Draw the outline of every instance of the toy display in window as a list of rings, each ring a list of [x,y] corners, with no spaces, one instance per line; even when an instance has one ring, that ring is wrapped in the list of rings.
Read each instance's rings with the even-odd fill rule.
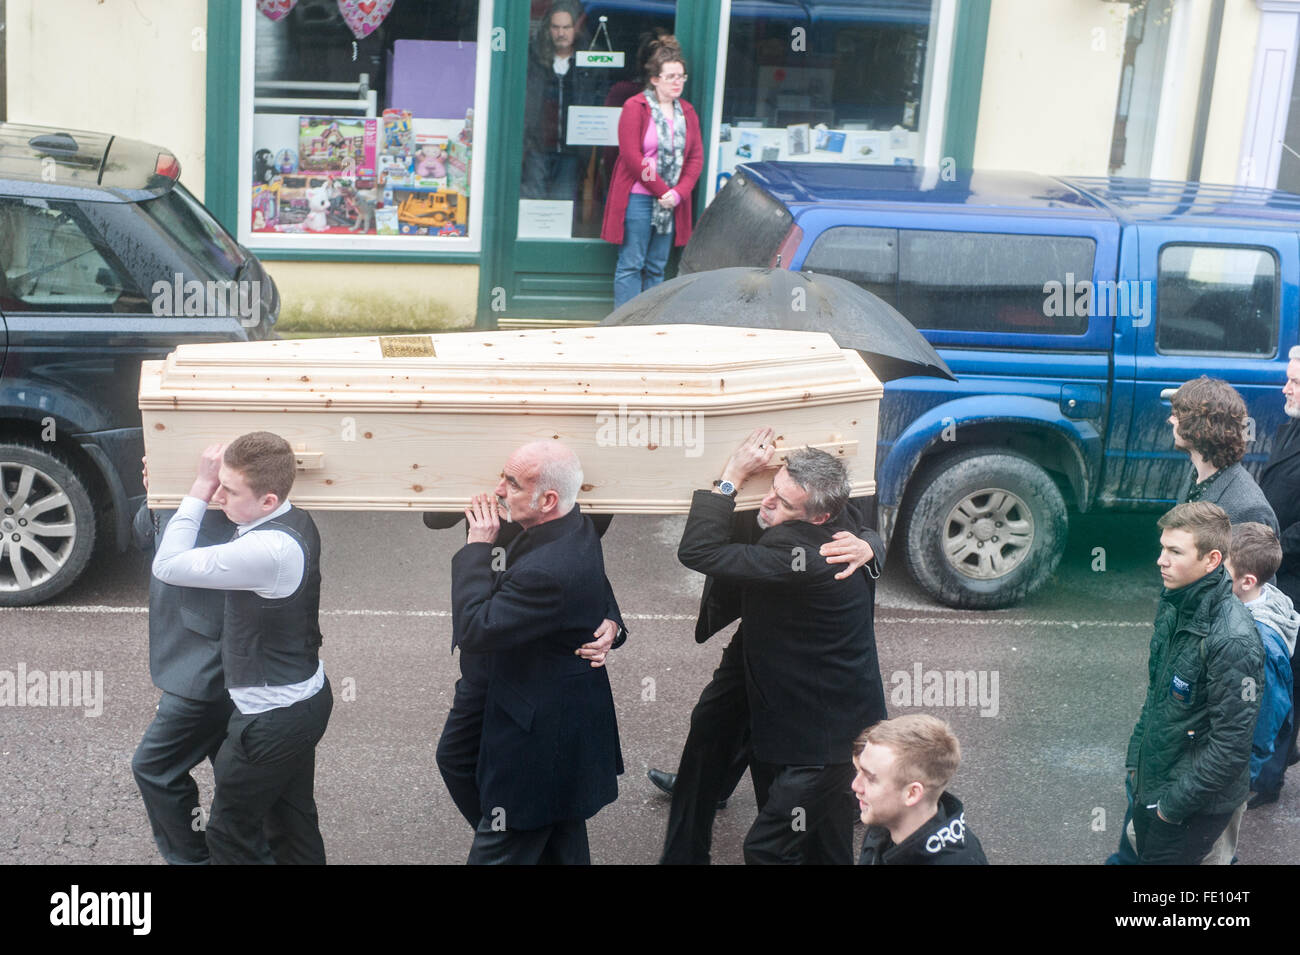
[[[466,115],[466,125],[456,137],[416,131],[417,121],[406,110],[386,110],[381,118],[299,117],[299,153],[285,147],[277,152],[263,146],[255,154],[251,229],[255,232],[356,235],[467,235],[468,222],[468,180],[472,135],[472,110]]]

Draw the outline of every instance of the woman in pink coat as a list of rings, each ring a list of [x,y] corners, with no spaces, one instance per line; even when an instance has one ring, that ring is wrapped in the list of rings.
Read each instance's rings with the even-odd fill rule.
[[[614,307],[618,307],[644,290],[661,283],[671,245],[684,246],[690,236],[692,216],[691,193],[702,170],[703,152],[698,120],[694,109],[680,96],[686,80],[685,61],[680,47],[671,35],[659,41],[646,64],[647,88],[624,103],[618,126],[619,153],[608,195],[601,238],[621,245],[614,278]]]

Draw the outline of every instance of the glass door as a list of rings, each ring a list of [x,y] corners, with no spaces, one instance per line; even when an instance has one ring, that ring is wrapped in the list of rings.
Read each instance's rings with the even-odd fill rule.
[[[487,298],[497,324],[509,327],[536,321],[598,320],[612,309],[613,270],[618,247],[599,238],[618,152],[617,125],[625,101],[646,89],[643,65],[653,39],[675,32],[678,4],[673,0],[529,0],[526,45],[508,42],[525,27],[521,14],[510,19],[516,28],[507,35],[513,94],[505,108],[510,118],[504,131],[507,167],[504,177],[501,256],[495,277],[499,284]],[[690,37],[677,36],[688,58],[691,52]],[[683,95],[690,100],[689,81]]]

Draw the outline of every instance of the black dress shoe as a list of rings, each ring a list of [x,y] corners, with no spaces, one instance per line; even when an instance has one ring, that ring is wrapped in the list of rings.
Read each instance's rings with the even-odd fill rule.
[[[1256,793],[1249,798],[1247,805],[1247,810],[1252,810],[1261,806],[1277,802],[1279,800],[1280,792],[1275,792],[1271,793]]]
[[[670,796],[672,795],[673,790],[676,780],[676,774],[662,771],[655,768],[649,768],[647,772],[647,776],[652,783],[661,791]]]
[[[676,773],[670,773],[653,768],[649,768],[647,772],[648,779],[661,791],[670,796],[672,795],[677,777]],[[718,801],[717,810],[726,809],[727,801],[725,798]]]

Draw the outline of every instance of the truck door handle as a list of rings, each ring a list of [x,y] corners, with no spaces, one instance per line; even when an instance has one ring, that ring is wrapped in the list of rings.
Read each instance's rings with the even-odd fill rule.
[[[1161,390],[1160,395],[1160,399],[1166,402],[1170,402],[1173,396],[1178,389],[1176,388],[1166,388]]]

